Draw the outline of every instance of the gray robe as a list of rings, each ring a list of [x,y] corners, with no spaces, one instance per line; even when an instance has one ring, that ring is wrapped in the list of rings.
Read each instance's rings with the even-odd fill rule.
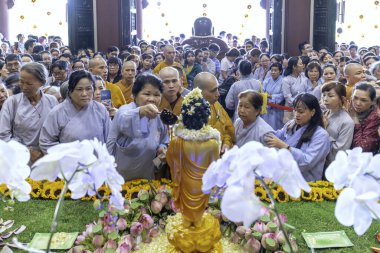
[[[111,122],[106,107],[96,101],[92,101],[78,112],[72,103],[71,99],[67,98],[64,102],[55,107],[49,114],[46,119],[41,130],[39,142],[41,150],[46,153],[47,149],[60,143],[65,143],[72,142],[77,140],[81,141],[86,139],[91,140],[96,138],[101,142],[105,143],[107,139]]]
[[[342,108],[339,112],[333,113],[328,116],[328,125],[326,131],[328,132],[332,146],[331,150],[328,156],[327,155],[326,166],[327,166],[334,160],[336,155],[339,150],[343,150],[344,151],[351,148],[353,137],[354,129],[355,125],[354,122],[347,112]]]
[[[243,121],[239,118],[236,120],[234,125],[235,129],[236,145],[239,147],[243,146],[246,143],[250,141],[256,141],[266,145],[264,138],[266,134],[271,133],[275,133],[271,126],[267,123],[259,116],[256,119],[256,121],[246,128],[244,128],[243,123]]]
[[[22,93],[11,96],[4,102],[0,115],[0,139],[7,142],[11,140],[17,141],[27,146],[38,148],[40,132],[42,125],[52,108],[58,104],[57,99],[53,96],[41,92],[41,99],[36,106],[32,105],[27,97]]]
[[[169,139],[167,129],[158,116],[152,120],[145,117],[140,118],[139,111],[139,106],[138,108],[134,102],[120,107],[114,118],[107,142],[107,147],[110,153],[115,156],[118,172],[123,176],[125,180],[141,179],[154,179],[154,165],[153,160],[156,156],[158,148],[162,146],[167,146]]]

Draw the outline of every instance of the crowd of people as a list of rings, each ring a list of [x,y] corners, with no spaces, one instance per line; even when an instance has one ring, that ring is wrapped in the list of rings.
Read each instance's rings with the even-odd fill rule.
[[[307,42],[299,43],[299,56],[269,53],[266,39],[258,41],[255,35],[239,46],[236,40],[226,37],[226,41],[230,46],[228,51],[221,55],[219,45],[212,43],[203,49],[180,44],[183,37],[174,37],[168,40],[150,41],[141,40],[137,45],[130,45],[121,49],[111,45],[106,52],[96,52],[89,48],[74,52],[57,37],[30,37],[24,42],[24,35],[20,34],[12,48],[8,42],[2,42],[0,56],[0,139],[6,141],[15,140],[29,147],[32,163],[42,157],[50,147],[62,143],[95,138],[106,144],[109,152],[115,156],[118,170],[126,180],[141,178],[151,179],[164,175],[160,171],[166,167],[157,165],[156,158],[165,164],[165,156],[170,137],[169,127],[162,122],[159,116],[164,108],[179,116],[183,99],[193,88],[198,87],[210,105],[211,114],[207,123],[220,132],[221,140],[220,156],[235,145],[241,146],[250,141],[258,141],[270,147],[289,150],[298,164],[305,179],[311,181],[322,179],[324,170],[334,159],[338,151],[360,147],[366,152],[378,153],[380,141],[380,69],[379,46],[358,48],[354,43],[337,45],[333,50],[325,47],[316,50]]]

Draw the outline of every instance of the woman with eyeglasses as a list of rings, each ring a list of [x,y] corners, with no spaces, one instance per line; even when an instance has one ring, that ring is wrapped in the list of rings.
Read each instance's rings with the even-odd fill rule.
[[[256,69],[254,73],[253,78],[262,82],[266,79],[271,75],[267,75],[269,70],[270,62],[270,58],[269,54],[265,53],[262,53],[259,58],[260,62],[260,67]]]
[[[67,62],[66,61],[58,60],[51,65],[51,76],[47,81],[45,85],[46,86],[61,86],[63,82],[67,81],[69,74],[69,66]]]
[[[46,153],[47,149],[60,143],[66,143],[78,140],[92,139],[96,138],[101,142],[105,143],[107,139],[111,123],[109,115],[105,106],[93,100],[95,88],[95,81],[93,76],[90,72],[83,70],[73,72],[70,76],[68,83],[68,95],[64,102],[60,104],[51,111],[47,117],[42,127],[39,142],[41,150]]]
[[[29,148],[31,155],[31,162],[35,161],[42,156],[42,154],[39,148],[39,140],[41,127],[50,112],[58,103],[57,99],[53,96],[43,93],[42,88],[46,81],[47,77],[47,70],[41,63],[28,63],[21,68],[20,77],[20,83],[21,93],[11,96],[4,102],[0,114],[0,139],[6,141],[15,140],[25,145]]]

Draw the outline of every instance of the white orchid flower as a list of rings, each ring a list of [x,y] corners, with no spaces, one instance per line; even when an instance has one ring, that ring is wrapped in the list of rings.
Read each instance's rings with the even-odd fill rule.
[[[349,186],[356,177],[363,174],[370,163],[372,158],[372,153],[362,152],[362,148],[354,148],[353,150],[341,151],[338,152],[335,159],[329,166],[326,170],[325,175],[328,181],[335,183],[334,184],[335,189],[339,190],[346,186]]]
[[[353,226],[356,233],[360,236],[364,234],[370,226],[373,218],[379,219],[380,215],[380,205],[378,202],[379,194],[375,192],[367,192],[362,194],[358,194],[356,190],[352,188],[345,188],[340,194],[337,200],[335,211],[335,215],[341,224],[347,226]]]
[[[262,204],[253,192],[247,192],[243,186],[237,185],[232,185],[225,190],[221,204],[221,209],[223,214],[230,220],[234,222],[243,222],[245,227],[248,228],[252,223],[263,215],[264,215],[264,209],[260,207]]]
[[[115,189],[112,189],[111,187],[112,195],[110,196],[109,203],[110,205],[114,205],[118,210],[123,210],[124,208],[125,199],[120,192]]]
[[[48,154],[43,157],[36,162],[32,167],[33,169],[30,177],[34,180],[42,180],[46,179],[50,181],[53,181],[57,179],[57,177],[71,178],[73,174],[78,168],[78,166],[83,168],[95,162],[97,157],[94,154],[94,148],[88,140],[85,140],[81,142],[77,141],[69,143],[65,143],[59,144],[48,149]]]
[[[0,140],[0,149],[1,153],[0,160],[0,184],[5,183],[10,191],[11,198],[15,198],[20,201],[26,201],[30,199],[31,185],[24,180],[30,175],[30,169],[28,163],[30,158],[30,154],[28,149],[23,145],[15,141],[3,142],[5,141]]]
[[[293,157],[289,150],[284,149],[280,149],[277,153],[278,154],[277,158],[277,162],[273,163],[280,167],[278,167],[276,172],[273,172],[272,179],[277,183],[282,186],[285,191],[291,196],[295,198],[300,197],[301,193],[301,189],[307,192],[312,191],[309,185],[303,177],[296,162]],[[261,166],[262,170],[266,170],[267,166]],[[273,168],[276,166],[272,166],[272,170]]]
[[[87,194],[88,196],[92,196],[96,194],[95,188],[94,186],[95,184],[93,179],[90,175],[82,171],[77,173],[69,184],[68,187],[70,189],[71,193],[71,198],[74,199],[78,199],[83,197]]]

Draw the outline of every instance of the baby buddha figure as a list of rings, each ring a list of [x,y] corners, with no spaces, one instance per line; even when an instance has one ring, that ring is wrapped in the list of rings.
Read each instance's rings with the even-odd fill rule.
[[[220,241],[221,237],[219,222],[212,215],[205,213],[210,197],[202,192],[202,179],[203,175],[211,163],[219,158],[219,153],[221,141],[219,132],[207,124],[211,112],[209,104],[202,96],[200,88],[196,88],[185,97],[182,105],[180,118],[178,124],[174,126],[174,135],[169,144],[166,157],[169,165],[173,183],[173,190],[174,204],[180,213],[169,219],[166,230],[168,239],[171,244],[169,252],[222,252],[221,243]]]

